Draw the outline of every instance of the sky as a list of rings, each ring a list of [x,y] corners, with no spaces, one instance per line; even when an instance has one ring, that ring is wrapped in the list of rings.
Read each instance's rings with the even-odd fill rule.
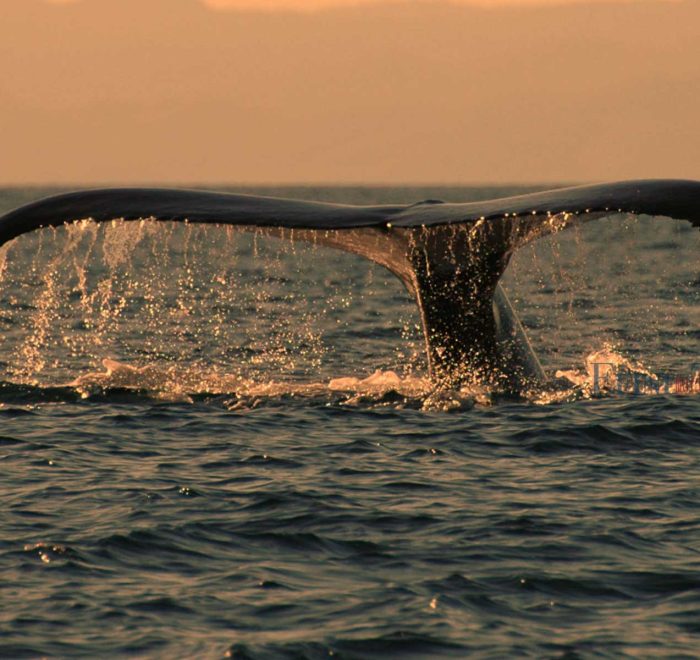
[[[377,4],[377,0],[198,0],[208,7],[221,10],[251,9],[268,11],[273,10],[312,11],[329,8]],[[610,0],[448,0],[454,5],[477,5],[485,7],[536,5],[556,5],[578,3],[610,2]],[[44,0],[50,4],[73,4],[90,0]],[[437,0],[410,0],[414,3],[435,4]],[[637,2],[645,0],[625,0],[629,2]],[[397,3],[401,0],[392,0]]]
[[[226,0],[231,6],[214,10],[198,0],[85,0],[57,3],[44,0],[3,0],[3,19],[0,23],[0,185],[315,183],[551,183],[651,177],[700,178],[700,1],[494,3],[486,7],[454,2],[376,2],[311,9],[312,0],[267,3]]]
[[[206,5],[218,9],[238,9],[242,8],[271,9],[286,9],[310,11],[331,7],[346,6],[355,6],[366,4],[376,3],[376,0],[201,0]],[[595,0],[452,0],[453,4],[492,6],[503,5],[531,5],[562,4],[574,2],[590,2]],[[434,2],[434,0],[411,0],[415,2]]]

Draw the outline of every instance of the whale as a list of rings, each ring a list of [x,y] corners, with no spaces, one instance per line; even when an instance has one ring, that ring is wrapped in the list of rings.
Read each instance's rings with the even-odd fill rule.
[[[423,330],[430,379],[438,386],[453,387],[468,384],[487,386],[514,393],[545,384],[546,376],[525,331],[500,282],[515,251],[536,240],[574,226],[616,214],[647,215],[687,222],[700,229],[700,180],[649,179],[578,186],[475,202],[455,203],[427,200],[408,205],[382,205],[360,206],[211,191],[158,188],[110,188],[63,193],[24,205],[0,217],[0,246],[25,233],[87,219],[99,223],[118,219],[231,225],[276,237],[312,243],[355,253],[385,267],[401,281],[418,306]]]

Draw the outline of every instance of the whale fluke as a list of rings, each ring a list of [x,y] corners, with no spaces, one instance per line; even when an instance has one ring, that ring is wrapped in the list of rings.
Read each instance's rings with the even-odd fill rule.
[[[519,390],[529,381],[543,381],[542,370],[499,282],[514,251],[533,240],[577,224],[617,213],[647,214],[685,220],[700,228],[700,182],[679,180],[645,180],[575,187],[485,201],[453,204],[430,200],[411,205],[355,206],[206,191],[136,188],[89,190],[58,195],[23,206],[0,217],[0,245],[26,232],[83,219],[97,221],[148,219],[230,225],[262,229],[266,234],[322,244],[356,253],[385,266],[400,278],[419,306],[432,379],[452,385],[468,380],[498,385],[510,390]]]

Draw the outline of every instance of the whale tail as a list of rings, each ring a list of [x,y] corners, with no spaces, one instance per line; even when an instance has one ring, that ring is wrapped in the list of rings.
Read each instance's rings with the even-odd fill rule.
[[[700,181],[637,181],[570,188],[474,203],[446,204],[431,200],[409,206],[354,206],[200,191],[156,189],[112,189],[74,192],[41,200],[0,216],[0,245],[29,231],[84,219],[96,221],[145,219],[233,225],[266,233],[324,245],[356,253],[384,266],[399,277],[418,304],[423,326],[431,378],[440,384],[484,383],[515,392],[544,379],[541,367],[499,282],[515,250],[538,238],[577,224],[620,212],[672,217],[700,227]]]

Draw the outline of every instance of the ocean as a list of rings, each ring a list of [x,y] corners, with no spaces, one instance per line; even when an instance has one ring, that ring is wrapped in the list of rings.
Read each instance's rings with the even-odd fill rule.
[[[515,400],[477,389],[436,398],[430,391],[417,309],[396,277],[359,257],[327,248],[223,228],[151,222],[79,223],[22,236],[0,252],[0,491],[0,657],[5,658],[563,658],[697,657],[700,640],[700,359],[700,233],[685,223],[660,218],[613,216],[540,240],[515,254],[503,283],[547,372],[559,385]],[[229,190],[352,203],[407,203],[429,198],[466,201],[519,193],[527,188],[462,187],[337,187],[235,188]],[[0,189],[0,213],[58,190]]]

